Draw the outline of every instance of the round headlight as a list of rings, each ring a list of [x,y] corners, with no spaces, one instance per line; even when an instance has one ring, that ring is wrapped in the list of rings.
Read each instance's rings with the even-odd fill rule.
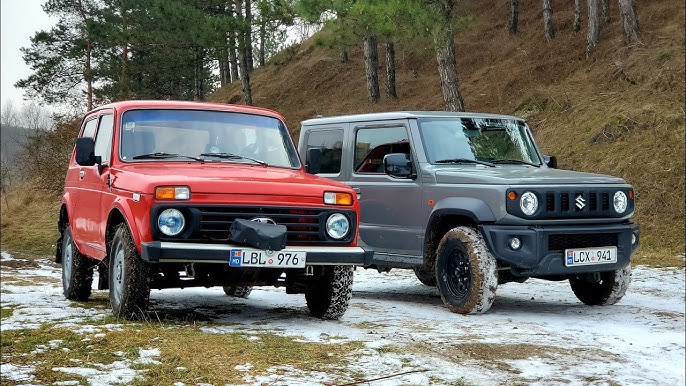
[[[520,208],[525,215],[530,216],[536,212],[538,208],[538,201],[537,197],[534,193],[530,192],[524,192],[520,198]]]
[[[157,222],[159,230],[164,234],[168,236],[175,236],[179,234],[184,228],[185,224],[185,220],[183,214],[179,210],[175,209],[166,209],[158,215],[158,220]]]
[[[328,235],[332,238],[337,239],[341,239],[345,237],[348,233],[350,229],[349,219],[344,215],[340,213],[336,213],[329,216],[326,222],[326,231]]]
[[[614,194],[613,201],[613,205],[616,212],[621,214],[622,213],[627,210],[628,202],[627,197],[625,193],[622,191],[618,191]]]

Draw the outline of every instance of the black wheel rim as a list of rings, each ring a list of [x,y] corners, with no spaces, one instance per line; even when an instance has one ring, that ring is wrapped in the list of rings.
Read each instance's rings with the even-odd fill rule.
[[[450,257],[447,262],[447,283],[446,281],[447,288],[452,298],[461,302],[467,298],[469,294],[472,279],[471,270],[469,259],[465,251],[460,248],[454,248],[451,252]]]

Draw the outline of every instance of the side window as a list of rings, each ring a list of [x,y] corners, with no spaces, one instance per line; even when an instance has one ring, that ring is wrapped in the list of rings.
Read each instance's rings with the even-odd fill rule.
[[[383,166],[383,159],[386,154],[395,153],[411,154],[407,131],[405,127],[399,127],[367,128],[359,129],[356,134],[356,139],[354,163],[354,169],[356,173],[384,173]]]
[[[340,173],[341,167],[343,136],[343,130],[339,129],[334,129],[332,130],[312,131],[308,133],[307,144],[307,150],[314,148],[318,148],[322,151],[321,165],[319,173],[330,173],[335,174]]]
[[[113,126],[113,114],[101,116],[96,136],[94,152],[96,156],[102,156],[102,164],[108,164],[111,156],[111,150]]]
[[[88,121],[85,124],[81,137],[94,137],[96,126],[97,128],[97,119],[92,119]]]

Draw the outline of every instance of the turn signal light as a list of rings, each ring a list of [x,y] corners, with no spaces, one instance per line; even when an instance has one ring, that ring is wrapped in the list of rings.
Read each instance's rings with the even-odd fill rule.
[[[517,193],[513,191],[511,191],[507,193],[507,198],[512,201],[516,200],[517,196]]]
[[[324,204],[335,205],[351,206],[353,203],[353,199],[351,194],[347,193],[325,192],[324,195]]]
[[[185,200],[190,199],[190,191],[189,187],[160,186],[155,188],[155,198],[162,200]]]

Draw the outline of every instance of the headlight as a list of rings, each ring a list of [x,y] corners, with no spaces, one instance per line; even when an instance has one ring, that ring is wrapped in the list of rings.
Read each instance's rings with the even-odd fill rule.
[[[528,192],[523,193],[520,199],[520,208],[525,215],[530,216],[536,212],[538,208],[538,201],[537,197],[534,193],[526,191]]]
[[[329,216],[326,222],[326,231],[329,236],[334,239],[338,240],[344,238],[348,233],[350,229],[349,219],[344,215],[340,213],[336,213]]]
[[[185,220],[183,214],[179,210],[175,209],[166,209],[158,215],[158,220],[157,222],[159,230],[164,234],[168,236],[175,236],[179,234],[184,228],[185,224]]]
[[[614,193],[613,201],[613,205],[616,212],[620,214],[627,210],[628,202],[626,194],[622,191],[618,191]]]

